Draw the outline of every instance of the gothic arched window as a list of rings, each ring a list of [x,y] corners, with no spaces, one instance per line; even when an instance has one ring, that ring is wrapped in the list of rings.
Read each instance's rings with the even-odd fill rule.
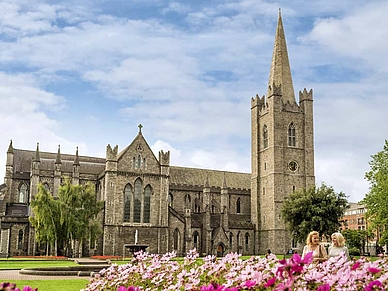
[[[174,230],[173,241],[173,248],[174,250],[178,250],[179,246],[179,239],[180,233],[179,235],[179,231],[177,228]]]
[[[27,196],[28,190],[27,185],[23,183],[23,185],[22,183],[19,189],[19,193],[18,202],[21,203],[26,203],[27,201]]]
[[[242,248],[241,245],[241,234],[242,233],[238,232],[236,240],[237,244],[237,252],[240,253],[241,253],[240,249]]]
[[[241,201],[239,197],[236,202],[236,213],[239,213],[237,214],[241,213]]]
[[[249,233],[246,233],[245,236],[245,250],[248,251],[249,251]]]
[[[193,234],[193,244],[194,248],[198,251],[196,252],[199,252],[199,236],[197,231],[196,230]]]
[[[293,122],[291,122],[288,127],[288,146],[296,147],[296,130]]]
[[[191,209],[191,198],[189,194],[185,195],[185,202],[184,200],[185,204],[185,208],[187,209]]]
[[[130,222],[131,209],[132,191],[132,186],[129,184],[128,183],[125,187],[124,192],[124,222]]]
[[[141,157],[142,156],[138,155],[137,168],[138,169],[142,168],[141,167]]]
[[[143,223],[149,223],[150,221],[150,204],[152,189],[150,185],[148,185],[145,187],[144,194],[143,213]]]
[[[19,230],[18,235],[18,242],[17,247],[19,250],[23,249],[23,234],[24,236],[23,230]]]
[[[143,190],[143,181],[138,177],[135,182],[133,187],[129,183],[125,186],[124,191],[124,203],[123,207],[124,211],[124,222],[145,223],[150,223],[151,211],[151,197],[153,192],[152,187],[148,184]]]
[[[137,179],[135,182],[134,201],[134,211],[133,222],[141,222],[141,214],[142,196],[142,183],[141,179]]]
[[[171,207],[173,207],[173,202],[174,198],[173,200],[173,195],[170,193],[169,192],[168,199],[168,205]]]
[[[264,125],[263,128],[263,146],[264,150],[266,148],[268,148],[268,130],[267,125]]]

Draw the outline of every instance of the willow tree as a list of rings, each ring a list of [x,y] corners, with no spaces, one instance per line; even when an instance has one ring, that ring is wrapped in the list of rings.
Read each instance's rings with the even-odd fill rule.
[[[388,171],[388,142],[386,139],[383,150],[371,156],[371,161],[369,162],[370,170],[364,175],[370,184],[369,192],[363,200],[362,202],[367,209],[366,216],[369,228],[376,232],[378,241],[381,244],[388,244]]]
[[[38,244],[46,243],[46,255],[50,254],[49,253],[49,246],[54,250],[54,255],[57,255],[58,238],[59,228],[59,213],[58,204],[53,198],[49,191],[41,184],[38,185],[38,192],[34,199],[31,202],[31,208],[34,214],[28,218],[35,229],[35,238]]]
[[[94,186],[92,184],[80,185],[75,185],[71,184],[70,180],[66,179],[63,185],[59,187],[56,199],[47,191],[43,185],[38,185],[38,193],[31,203],[33,214],[30,218],[31,223],[35,230],[36,239],[38,243],[47,243],[55,249],[55,255],[59,246],[63,246],[65,254],[72,255],[74,251],[74,246],[78,245],[77,252],[87,240],[94,241],[101,233],[101,225],[98,220],[98,215],[104,206],[102,201],[98,201]]]
[[[60,187],[58,191],[58,198],[60,214],[60,224],[67,238],[64,243],[65,251],[69,250],[79,252],[86,240],[94,241],[101,232],[101,226],[97,219],[98,214],[100,213],[104,206],[102,201],[98,201],[97,198],[94,186],[89,183],[85,185],[74,185],[68,180],[66,180],[63,186]]]
[[[294,239],[299,242],[303,243],[305,240],[309,232],[314,230],[319,232],[321,235],[330,236],[333,232],[338,231],[340,224],[339,222],[348,207],[348,202],[346,196],[343,192],[336,193],[333,188],[322,183],[320,187],[313,187],[307,190],[304,189],[293,193],[288,196],[283,203],[282,210],[283,218]]]

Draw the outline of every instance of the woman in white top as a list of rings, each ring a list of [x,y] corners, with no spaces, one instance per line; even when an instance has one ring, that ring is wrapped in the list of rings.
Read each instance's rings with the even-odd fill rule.
[[[325,247],[320,244],[320,240],[318,231],[313,231],[308,234],[308,236],[306,240],[306,244],[303,250],[302,257],[303,258],[307,253],[312,252],[313,252],[313,262],[321,262],[327,260],[327,253]]]
[[[338,256],[343,252],[344,252],[346,256],[348,261],[350,260],[349,252],[347,247],[343,244],[345,244],[345,240],[342,234],[337,232],[331,235],[332,244],[331,245],[329,248],[329,257],[333,257]]]

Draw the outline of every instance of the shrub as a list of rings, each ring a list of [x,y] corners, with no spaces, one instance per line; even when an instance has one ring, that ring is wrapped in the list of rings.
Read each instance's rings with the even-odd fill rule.
[[[349,255],[354,256],[360,256],[360,254],[361,254],[359,249],[355,247],[351,247],[350,249],[349,247]]]

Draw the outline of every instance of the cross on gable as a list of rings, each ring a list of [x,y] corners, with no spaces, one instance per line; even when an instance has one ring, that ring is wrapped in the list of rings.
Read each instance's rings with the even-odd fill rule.
[[[140,124],[138,125],[139,129],[139,133],[143,132],[142,131],[142,126],[143,128],[142,124]]]

